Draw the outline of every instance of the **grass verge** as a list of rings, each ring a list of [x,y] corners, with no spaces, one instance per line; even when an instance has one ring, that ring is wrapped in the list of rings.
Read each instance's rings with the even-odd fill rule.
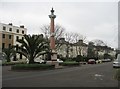
[[[78,62],[74,62],[70,61],[69,63],[68,61],[66,62],[60,63],[60,65],[65,66],[79,66],[81,64]]]

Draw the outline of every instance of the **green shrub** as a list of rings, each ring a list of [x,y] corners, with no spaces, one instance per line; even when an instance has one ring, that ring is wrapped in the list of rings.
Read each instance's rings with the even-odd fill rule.
[[[54,69],[54,65],[42,64],[17,64],[15,65],[14,65],[10,68],[13,70],[39,70],[50,69]]]
[[[25,62],[5,62],[1,64],[3,65],[1,66],[6,66],[18,64],[25,64]]]
[[[115,79],[119,81],[120,81],[120,69],[117,69],[115,75]]]
[[[79,55],[77,55],[76,60],[76,62],[84,61],[83,56]]]
[[[76,63],[76,61],[72,60],[67,60],[63,62],[67,63]]]
[[[68,59],[64,57],[60,57],[60,58],[62,61],[66,61]]]
[[[78,62],[76,62],[72,61],[74,62],[70,61],[65,61],[67,62],[60,63],[60,65],[65,66],[77,66],[81,64]]]

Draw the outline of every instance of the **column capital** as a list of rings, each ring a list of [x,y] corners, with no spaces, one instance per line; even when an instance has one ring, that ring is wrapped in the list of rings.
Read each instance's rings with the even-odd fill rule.
[[[52,7],[51,14],[50,16],[49,14],[49,18],[56,18],[56,15],[54,15],[54,11]]]
[[[56,15],[49,15],[49,18],[56,18]]]

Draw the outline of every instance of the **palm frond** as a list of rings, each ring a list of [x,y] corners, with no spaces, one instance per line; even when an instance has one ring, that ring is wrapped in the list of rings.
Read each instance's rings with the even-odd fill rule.
[[[45,44],[48,44],[48,41],[45,40],[42,35],[31,35],[33,36],[29,35],[24,35],[24,40],[20,40],[19,38],[18,42],[22,45],[18,47],[17,53],[21,54],[28,58],[30,61],[31,62],[33,62],[35,58],[40,56],[41,55],[45,53],[46,49],[49,49],[47,45]]]

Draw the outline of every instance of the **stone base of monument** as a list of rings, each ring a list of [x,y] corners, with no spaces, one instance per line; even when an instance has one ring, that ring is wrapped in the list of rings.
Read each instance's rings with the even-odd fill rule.
[[[57,60],[57,54],[55,50],[52,50],[51,55],[51,60],[46,62],[46,63],[51,65],[55,65],[55,68],[62,68],[62,66],[60,66],[58,61]]]
[[[55,68],[60,69],[64,67],[62,66],[61,65],[60,67],[59,62],[55,61],[47,61],[46,64],[55,65]]]
[[[56,61],[52,61],[52,65],[55,65],[55,68],[58,68],[59,67],[59,63]]]

